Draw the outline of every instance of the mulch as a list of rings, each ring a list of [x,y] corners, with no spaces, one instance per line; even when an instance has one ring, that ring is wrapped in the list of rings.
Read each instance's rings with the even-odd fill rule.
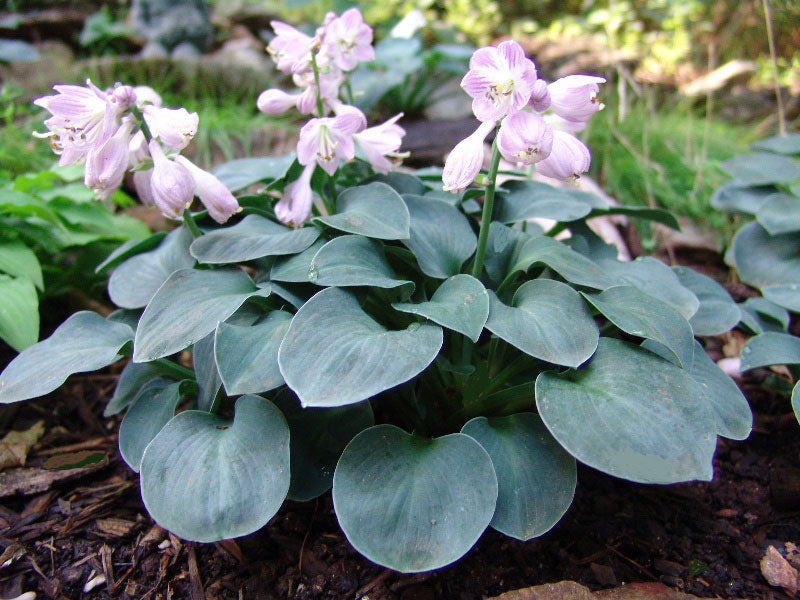
[[[767,583],[758,566],[770,544],[784,554],[800,543],[800,434],[787,397],[780,392],[780,376],[765,369],[748,374],[738,382],[752,405],[756,418],[753,433],[747,441],[718,440],[714,481],[666,486],[632,484],[579,465],[579,483],[574,503],[559,525],[542,537],[523,544],[489,529],[474,548],[456,564],[432,573],[405,576],[372,564],[354,551],[338,528],[329,493],[310,503],[288,502],[264,529],[244,538],[205,545],[184,542],[152,523],[139,496],[137,476],[121,461],[115,440],[120,418],[104,419],[101,415],[120,369],[120,364],[107,373],[75,376],[49,398],[0,408],[0,433],[24,429],[43,419],[46,433],[32,449],[24,466],[0,472],[0,598],[10,599],[34,590],[39,598],[224,599],[348,599],[391,600],[479,599],[542,583],[573,580],[595,590],[630,582],[657,582],[702,597],[769,599],[789,598],[788,593]],[[65,452],[77,461],[87,455],[92,466],[67,471],[49,468],[53,456]],[[718,360],[724,344],[737,341],[725,336],[708,340],[708,352]],[[734,294],[749,293],[740,286],[731,285]]]

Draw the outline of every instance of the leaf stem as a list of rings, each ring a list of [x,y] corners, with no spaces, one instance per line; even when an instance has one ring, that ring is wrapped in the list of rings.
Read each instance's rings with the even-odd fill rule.
[[[194,381],[196,378],[195,373],[193,370],[176,363],[168,359],[163,358],[158,358],[150,362],[152,364],[167,374],[180,379],[189,379]]]
[[[193,238],[201,237],[202,233],[195,221],[189,210],[188,209],[183,211],[183,218],[184,222],[187,226]]]
[[[488,179],[484,201],[480,226],[478,244],[472,270],[472,276],[479,280],[484,266],[484,262],[488,240],[488,236],[492,215],[494,201],[496,182],[496,178],[500,160],[500,153],[497,142],[497,136],[492,145],[492,160],[488,175]]]

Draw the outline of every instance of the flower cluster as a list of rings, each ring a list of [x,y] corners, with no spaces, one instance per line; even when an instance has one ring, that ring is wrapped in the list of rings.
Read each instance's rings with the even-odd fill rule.
[[[571,75],[550,83],[538,78],[534,63],[527,58],[521,45],[514,41],[505,41],[496,46],[477,49],[470,61],[470,68],[460,85],[473,98],[472,111],[481,123],[475,132],[457,144],[446,161],[443,173],[444,190],[462,192],[477,176],[483,161],[483,143],[487,135],[500,123],[497,140],[499,152],[508,162],[534,165],[545,176],[563,180],[576,179],[590,167],[590,151],[573,133],[582,130],[590,117],[603,107],[595,97],[604,78],[590,75]],[[541,115],[549,109],[551,114]]]
[[[292,76],[294,82],[302,91],[290,94],[278,89],[268,89],[260,94],[256,104],[262,112],[273,115],[281,114],[294,107],[301,113],[317,115],[303,126],[297,146],[297,157],[304,170],[298,179],[287,186],[281,200],[275,205],[275,215],[284,223],[299,226],[310,217],[313,197],[310,180],[317,165],[332,176],[341,163],[353,160],[358,145],[364,157],[377,172],[388,173],[405,155],[399,151],[405,131],[397,122],[403,114],[397,115],[380,125],[368,128],[366,117],[358,108],[345,103],[338,97],[348,75],[360,62],[374,60],[375,52],[372,43],[372,29],[365,23],[358,9],[352,8],[337,16],[330,11],[313,38],[280,21],[271,21],[275,36],[268,47],[278,69]]]
[[[49,132],[37,136],[50,138],[53,150],[60,155],[59,164],[64,165],[85,160],[85,183],[101,199],[107,199],[120,187],[127,172],[132,170],[134,185],[141,200],[147,204],[155,204],[167,217],[178,218],[188,208],[196,193],[215,221],[223,223],[233,214],[241,210],[237,201],[224,184],[211,174],[201,169],[179,154],[196,135],[199,119],[197,113],[189,113],[185,108],[171,109],[161,106],[161,97],[147,86],[133,87],[119,84],[104,92],[87,80],[87,86],[65,85],[53,86],[57,94],[38,98],[33,102],[53,115],[44,122]]]

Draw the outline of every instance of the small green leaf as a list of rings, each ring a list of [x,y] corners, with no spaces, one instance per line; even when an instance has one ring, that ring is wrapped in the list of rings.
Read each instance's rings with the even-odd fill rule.
[[[179,351],[198,341],[214,330],[219,322],[226,320],[249,298],[255,296],[267,297],[270,292],[269,287],[257,288],[248,275],[238,269],[224,269],[208,270],[182,269],[173,273],[151,300],[140,319],[135,338],[133,360],[137,362],[147,362]]]
[[[177,406],[181,398],[181,383],[158,377],[149,381],[139,390],[121,423],[119,433],[119,445],[120,453],[127,464],[134,472],[139,472],[142,457],[146,447],[162,428],[168,422],[174,417]]]
[[[561,222],[581,219],[591,212],[592,207],[585,202],[573,198],[563,190],[542,182],[513,180],[506,182],[502,186],[508,193],[498,193],[493,220],[508,224],[535,218],[546,218]]]
[[[0,376],[0,403],[9,403],[42,396],[57,388],[73,373],[93,371],[109,365],[119,359],[119,351],[134,337],[130,326],[108,320],[93,312],[82,311],[72,315],[48,338],[22,351],[6,368]]]
[[[158,289],[169,277],[175,271],[193,266],[195,262],[193,257],[189,254],[189,246],[193,238],[186,227],[181,227],[169,233],[156,249],[129,258],[117,267],[109,279],[108,292],[114,304],[124,308],[138,308],[146,306]]]
[[[312,259],[308,272],[310,281],[321,286],[373,286],[383,288],[393,288],[406,285],[413,287],[413,283],[407,280],[398,279],[386,260],[381,243],[359,235],[346,235],[334,239],[323,246]]]
[[[694,339],[692,329],[687,320],[674,308],[632,286],[615,286],[607,289],[599,294],[582,294],[585,298],[597,308],[602,314],[623,331],[631,335],[654,340],[664,345],[676,358],[679,366],[690,367],[693,359]]]
[[[263,321],[250,326],[243,326],[224,323],[220,323],[217,329],[214,349],[217,365],[228,396],[251,393],[257,394],[279,387],[284,381],[278,366],[278,350],[292,318],[290,313],[278,310],[270,312]]]
[[[692,377],[675,365],[632,344],[608,338],[601,338],[597,353],[589,364],[580,370],[561,373],[545,372],[538,376],[536,383],[536,401],[539,414],[552,434],[567,451],[585,464],[612,475],[643,483],[672,483],[697,479],[710,480],[713,475],[712,459],[716,444],[716,424],[714,416],[699,386]]]
[[[135,363],[130,361],[123,369],[112,397],[105,409],[103,415],[105,417],[109,417],[117,414],[129,406],[134,400],[140,389],[148,382],[164,374],[162,370],[150,363]]]
[[[21,351],[31,346],[37,342],[39,335],[39,309],[38,295],[33,283],[27,278],[16,278],[0,275],[0,336],[6,343],[17,351]]]
[[[410,214],[410,239],[403,240],[403,244],[414,253],[423,273],[431,277],[442,279],[458,274],[464,262],[474,253],[477,246],[477,239],[466,217],[456,208],[442,201],[423,196],[404,195],[403,198]]]
[[[578,293],[566,284],[553,280],[539,279],[526,282],[516,292],[509,307],[503,304],[493,292],[489,291],[490,309],[486,328],[497,336],[535,358],[556,364],[576,367],[588,359],[594,352],[597,346],[599,333],[586,304]]]
[[[305,227],[294,229],[278,224],[262,216],[253,214],[245,217],[242,221],[235,225],[214,230],[194,240],[190,247],[190,253],[201,263],[211,264],[234,263],[252,260],[268,256],[296,254],[310,247],[322,232],[317,227]]]
[[[203,411],[188,410],[177,415],[163,427],[146,448],[141,463],[140,479],[142,498],[149,513],[159,525],[184,539],[199,542],[212,542],[246,535],[259,529],[269,521],[281,506],[289,488],[289,430],[281,411],[267,400],[256,396],[243,396],[236,402],[234,422]]]
[[[436,358],[443,341],[442,329],[434,325],[413,323],[405,330],[391,331],[378,324],[362,310],[354,296],[338,288],[327,288],[316,294],[295,315],[280,347],[278,360],[281,372],[288,386],[297,393],[304,407],[331,407],[356,403],[409,380],[423,370]]]
[[[409,214],[405,204],[399,194],[385,183],[376,182],[365,185],[348,188],[339,195],[336,202],[336,213],[329,216],[318,217],[312,220],[316,223],[323,223],[335,229],[349,233],[363,235],[373,238],[391,240],[409,238]]]
[[[19,277],[27,279],[32,283],[40,290],[44,290],[41,267],[39,262],[33,251],[24,243],[18,240],[10,241],[0,242],[0,271],[8,274],[14,277]]]
[[[433,439],[410,435],[393,425],[377,425],[361,432],[347,445],[336,467],[333,485],[334,508],[341,527],[351,544],[369,560],[403,573],[429,571],[450,564],[465,554],[475,543],[491,521],[497,499],[498,485],[491,459],[478,442],[464,434],[452,434]]]
[[[296,501],[308,501],[321,495],[332,487],[334,470],[344,448],[355,435],[374,424],[374,417],[369,401],[348,406],[333,408],[302,408],[296,396],[289,390],[285,390],[274,399],[276,405],[284,412],[290,431],[290,461],[291,481],[288,497]]]
[[[792,232],[800,231],[800,197],[784,193],[777,193],[768,197],[757,212],[757,220],[771,235],[775,235]]]
[[[572,502],[577,484],[577,469],[575,459],[563,450],[543,424],[540,417],[532,413],[518,413],[507,417],[493,418],[478,417],[465,424],[461,431],[478,441],[491,457],[497,476],[499,490],[496,509],[490,525],[497,530],[514,538],[524,541],[540,536],[550,530],[563,516]]]
[[[770,286],[762,288],[762,292],[765,298],[778,305],[796,313],[800,313],[800,285],[796,283]]]
[[[405,303],[392,303],[393,308],[400,311],[420,315],[438,324],[463,334],[476,342],[482,331],[489,314],[489,297],[483,285],[476,279],[470,275],[460,274],[445,280],[434,293],[430,301],[417,304]]]
[[[800,338],[789,334],[772,332],[767,332],[751,338],[741,351],[741,368],[743,372],[757,368],[775,365],[791,365],[800,364]]]
[[[800,166],[796,160],[788,156],[784,156],[767,152],[756,152],[747,154],[738,155],[720,164],[722,168],[732,176],[737,183],[748,185],[761,185],[777,183],[791,183],[800,177]]]
[[[738,231],[732,243],[733,259],[742,281],[758,288],[776,285],[797,283],[800,279],[800,258],[797,251],[800,246],[800,232],[789,233],[771,236],[758,222],[750,222]]]
[[[671,268],[676,275],[681,285],[691,291],[697,298],[699,302],[698,310],[689,320],[695,335],[709,336],[722,334],[735,327],[741,317],[741,313],[738,307],[729,294],[721,285],[711,278],[687,267],[676,266]]]

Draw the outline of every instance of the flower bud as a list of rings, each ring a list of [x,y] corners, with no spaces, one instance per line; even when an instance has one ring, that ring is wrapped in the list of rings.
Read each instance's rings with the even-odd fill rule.
[[[161,107],[162,101],[161,96],[150,87],[141,85],[143,86],[135,86],[133,89],[136,95],[136,103],[139,108],[143,107],[147,104],[151,104],[157,107]]]
[[[553,130],[539,114],[524,111],[520,111],[508,117],[502,123],[498,135],[498,147],[503,157],[509,162],[516,163],[533,164],[542,160],[550,154],[553,144]]]
[[[129,146],[129,165],[131,169],[133,169],[150,160],[150,154],[145,137],[142,131],[140,130],[130,139]]]
[[[175,150],[181,150],[187,146],[196,133],[199,121],[199,117],[196,112],[190,113],[184,108],[170,109],[147,105],[143,108],[143,114],[152,135],[157,138],[169,148]]]
[[[542,79],[537,79],[533,86],[532,93],[528,105],[538,112],[543,112],[551,107],[551,97],[548,88],[547,82]]]
[[[111,93],[111,101],[117,105],[119,111],[123,111],[134,105],[137,99],[135,90],[131,86],[125,85],[118,85]]]
[[[599,89],[599,83],[605,83],[605,79],[597,76],[581,75],[570,75],[557,80],[548,86],[551,102],[550,108],[558,115],[570,121],[588,121],[591,116],[603,107],[596,96]]]
[[[297,95],[291,95],[279,89],[267,89],[260,94],[257,100],[257,107],[262,112],[271,115],[279,115],[284,113],[288,110],[296,105],[297,99]]]
[[[174,158],[176,163],[185,167],[190,174],[194,182],[195,192],[208,211],[210,216],[219,223],[224,223],[234,214],[242,210],[237,200],[225,185],[214,175],[198,167],[183,156],[178,155]]]
[[[484,141],[487,135],[496,125],[496,121],[485,121],[477,128],[475,132],[457,144],[447,158],[442,175],[443,190],[458,193],[462,192],[475,178],[479,172],[484,158]]]
[[[304,169],[299,178],[285,188],[282,199],[276,203],[274,209],[276,217],[282,222],[295,227],[300,226],[310,218],[313,198],[313,193],[310,184],[311,177],[316,166],[316,162],[310,162]]]
[[[153,172],[153,168],[145,170],[135,171],[132,174],[134,187],[142,204],[146,206],[150,206],[155,205],[151,189],[151,180]]]
[[[588,148],[577,138],[569,133],[554,129],[552,149],[549,156],[537,164],[537,171],[541,174],[556,179],[563,180],[578,179],[582,173],[588,171],[591,161],[591,156]]]
[[[100,199],[107,199],[121,184],[129,165],[129,145],[133,124],[132,120],[127,119],[117,130],[114,134],[97,147],[90,150],[87,155],[84,181],[86,186],[94,190]]]
[[[173,218],[178,218],[191,203],[194,195],[194,182],[189,172],[185,167],[170,160],[166,156],[158,141],[154,139],[150,141],[149,146],[154,165],[151,181],[151,189],[152,199],[156,206],[167,216]]]

